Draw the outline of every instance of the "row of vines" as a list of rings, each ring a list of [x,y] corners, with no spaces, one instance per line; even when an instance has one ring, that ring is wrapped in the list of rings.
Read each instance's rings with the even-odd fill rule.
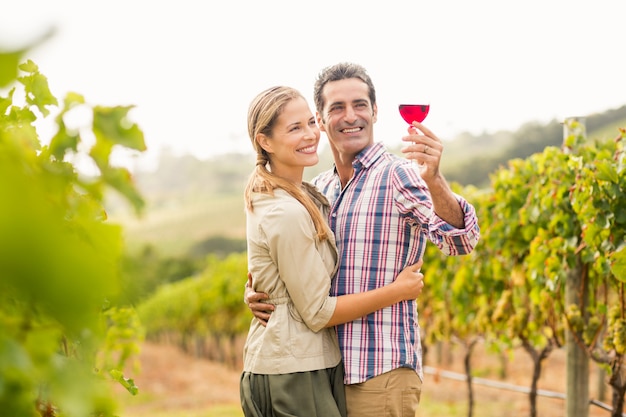
[[[425,330],[427,345],[439,340],[456,340],[466,347],[467,356],[471,355],[473,346],[481,339],[500,349],[520,347],[528,353],[534,362],[530,399],[532,416],[536,415],[536,394],[542,363],[554,349],[564,347],[583,351],[584,355],[606,369],[613,392],[613,416],[621,416],[626,382],[623,378],[626,347],[626,315],[624,289],[626,274],[626,157],[624,150],[626,133],[622,128],[613,140],[598,142],[585,139],[584,124],[571,119],[566,126],[566,135],[561,149],[551,147],[524,160],[514,160],[492,174],[490,190],[474,190],[472,201],[478,209],[482,239],[476,251],[469,256],[457,258],[442,258],[431,248],[426,256],[425,275],[438,278],[430,280],[420,303],[422,307],[421,323]],[[588,414],[586,410],[568,408],[568,416]],[[469,388],[471,394],[471,371],[467,369]],[[464,195],[473,195],[467,188]]]
[[[537,385],[543,363],[554,349],[573,343],[589,358],[606,369],[613,392],[614,416],[621,416],[626,382],[623,378],[626,347],[626,314],[624,290],[626,278],[626,181],[625,130],[617,131],[615,140],[593,141],[585,137],[584,124],[572,119],[562,148],[551,147],[524,160],[513,160],[492,175],[490,188],[481,190],[471,187],[456,190],[470,200],[477,209],[483,238],[473,254],[461,257],[445,257],[432,245],[428,247],[424,269],[427,285],[419,301],[420,319],[426,347],[450,340],[465,346],[470,406],[472,410],[471,359],[472,348],[480,341],[499,351],[521,348],[530,355],[534,363],[530,399],[532,416],[536,416]],[[166,286],[139,308],[139,313],[146,326],[148,337],[173,341],[188,351],[224,359],[235,364],[241,355],[240,342],[251,316],[242,299],[246,270],[244,254],[234,254],[224,260],[212,259],[206,271],[199,277]],[[567,283],[573,280],[581,284],[573,292],[580,297],[567,298]]]
[[[240,369],[242,362],[242,344],[251,320],[251,314],[243,300],[243,290],[247,272],[247,258],[245,253],[240,254],[234,253],[223,260],[214,256],[208,257],[206,269],[198,276],[162,286],[150,298],[138,306],[138,313],[146,330],[146,337],[153,341],[175,344],[187,353],[225,363],[235,369]]]

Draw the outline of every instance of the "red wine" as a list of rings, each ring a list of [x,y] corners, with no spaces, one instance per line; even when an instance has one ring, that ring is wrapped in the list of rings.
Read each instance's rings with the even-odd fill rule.
[[[413,121],[422,122],[427,116],[429,111],[430,105],[416,104],[400,104],[399,107],[399,111],[402,117],[407,123],[412,124]]]

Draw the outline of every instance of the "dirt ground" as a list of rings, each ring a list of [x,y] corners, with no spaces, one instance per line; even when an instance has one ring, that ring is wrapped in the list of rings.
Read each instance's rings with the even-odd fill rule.
[[[170,412],[179,415],[187,410],[204,410],[218,405],[239,404],[239,392],[238,388],[240,372],[206,360],[187,355],[175,347],[144,343],[139,359],[140,369],[128,371],[140,389],[140,395],[130,400],[124,399],[124,410],[134,415],[150,415]],[[450,415],[467,415],[468,390],[466,382],[455,380],[438,373],[425,374],[420,410],[416,417]],[[472,363],[475,376],[491,380],[503,382],[498,376],[504,367],[506,371],[506,382],[524,387],[530,387],[532,363],[524,351],[516,351],[505,363],[493,354],[486,354],[479,346],[474,353]],[[495,416],[529,416],[528,394],[485,386],[475,385],[474,400],[474,416],[484,417]],[[545,362],[543,372],[539,382],[540,389],[552,392],[565,393],[565,351],[555,351]],[[565,400],[557,398],[539,397],[537,408],[539,417],[561,417],[565,415]],[[443,351],[439,361],[446,364],[425,363],[433,368],[463,373],[461,350]],[[590,397],[610,404],[611,391],[607,388],[604,400],[598,399],[598,371],[592,366]],[[608,417],[610,412],[596,406],[590,406],[590,417]],[[430,362],[436,362],[434,356]]]
[[[202,409],[221,404],[239,404],[239,380],[240,372],[228,368],[221,364],[188,355],[176,347],[145,342],[142,346],[139,358],[139,369],[127,371],[128,376],[133,378],[139,389],[139,395],[135,398],[130,398],[122,392],[125,410],[130,411],[135,415],[149,415],[154,412]]]

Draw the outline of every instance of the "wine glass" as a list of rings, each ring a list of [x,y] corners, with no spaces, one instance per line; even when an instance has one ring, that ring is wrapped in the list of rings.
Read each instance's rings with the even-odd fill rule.
[[[412,124],[413,121],[416,121],[420,123],[425,119],[429,112],[430,108],[430,104],[429,103],[425,104],[399,104],[399,110],[400,114],[405,121],[409,124]]]
[[[423,101],[424,104],[399,104],[399,112],[401,116],[410,126],[414,120],[420,123],[425,119],[429,112],[430,108],[430,101]],[[414,164],[415,160],[411,159],[411,163]]]

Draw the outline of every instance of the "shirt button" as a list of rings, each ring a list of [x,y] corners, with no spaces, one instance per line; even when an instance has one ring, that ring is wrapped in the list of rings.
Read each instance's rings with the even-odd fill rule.
[[[336,218],[336,213],[332,213],[332,217],[335,218]]]

